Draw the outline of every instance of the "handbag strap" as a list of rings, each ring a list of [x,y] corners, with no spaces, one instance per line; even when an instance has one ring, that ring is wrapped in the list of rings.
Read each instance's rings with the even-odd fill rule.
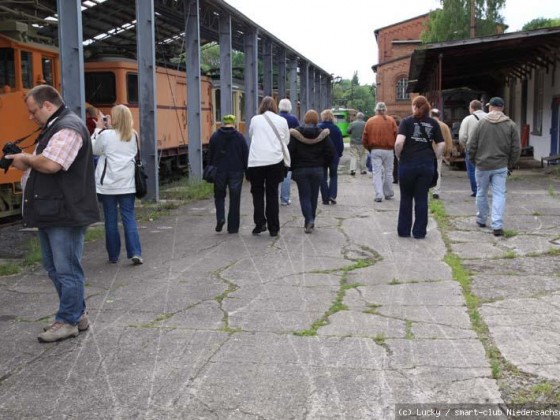
[[[138,136],[139,137],[137,133],[134,133],[137,146],[137,152],[135,157],[135,161],[137,162],[141,161],[140,154],[139,140]]]
[[[266,114],[267,113],[262,113],[263,116],[271,127],[280,143],[282,144],[282,141],[279,133],[276,127],[271,120]]]

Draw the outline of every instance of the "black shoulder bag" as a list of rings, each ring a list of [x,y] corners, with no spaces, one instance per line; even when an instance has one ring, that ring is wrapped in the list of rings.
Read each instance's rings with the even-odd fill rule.
[[[136,134],[135,136],[137,147],[137,153],[135,157],[135,187],[136,189],[135,196],[140,199],[144,197],[147,193],[147,181],[146,181],[148,177],[145,173],[142,161],[140,156],[140,152],[138,136]]]
[[[438,167],[437,157],[435,155],[434,158],[434,174],[429,187],[432,188],[436,186],[439,178]],[[430,140],[426,132],[424,127],[420,121],[419,123],[420,129],[422,134],[427,141],[430,142]]]

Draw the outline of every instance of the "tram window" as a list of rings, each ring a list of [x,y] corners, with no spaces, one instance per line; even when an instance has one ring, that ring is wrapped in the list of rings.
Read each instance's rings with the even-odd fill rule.
[[[87,72],[85,75],[85,94],[87,102],[93,105],[109,104],[111,105],[116,102],[116,82],[114,73],[110,72]]]
[[[138,103],[138,74],[136,73],[127,73],[127,100],[129,104],[134,102],[134,104]]]
[[[215,108],[214,106],[215,112],[215,121],[221,121],[222,118],[221,113],[221,89],[216,89],[215,92]]]
[[[21,58],[22,76],[22,80],[23,88],[29,89],[33,87],[33,74],[32,57],[32,53],[25,51],[21,51]]]
[[[15,74],[14,51],[12,48],[0,48],[0,86],[10,86],[11,88],[15,88]]]
[[[43,74],[42,76],[46,84],[53,86],[54,85],[53,72],[53,61],[51,58],[47,57],[42,57],[42,70]]]

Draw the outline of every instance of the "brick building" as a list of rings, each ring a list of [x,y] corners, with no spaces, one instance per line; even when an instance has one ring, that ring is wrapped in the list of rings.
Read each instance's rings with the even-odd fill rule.
[[[420,36],[425,24],[429,17],[428,13],[381,28],[374,31],[378,47],[378,63],[371,68],[377,74],[376,78],[377,92],[377,101],[386,103],[389,115],[398,115],[401,119],[411,114],[410,96],[406,91],[408,83],[408,77],[411,55],[416,48],[421,45]]]

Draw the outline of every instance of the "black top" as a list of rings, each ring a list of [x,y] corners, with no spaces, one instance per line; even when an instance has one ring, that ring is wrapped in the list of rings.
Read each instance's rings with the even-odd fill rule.
[[[218,171],[222,172],[243,172],[247,167],[248,157],[249,151],[248,146],[243,135],[233,127],[222,127],[215,131],[212,135],[209,142],[208,163],[218,167]]]
[[[400,158],[400,162],[404,162],[414,160],[426,160],[435,158],[435,154],[432,145],[432,141],[439,143],[444,141],[439,124],[436,120],[430,117],[425,117],[419,120],[413,116],[409,116],[402,120],[399,126],[398,133],[405,136],[405,140]],[[425,129],[421,130],[421,125]]]
[[[294,129],[290,129],[290,140],[288,147],[291,159],[291,168],[294,169],[308,167],[324,167],[329,165],[335,154],[335,150],[332,142],[329,136],[330,132],[328,129],[322,129],[315,125],[304,125]]]

